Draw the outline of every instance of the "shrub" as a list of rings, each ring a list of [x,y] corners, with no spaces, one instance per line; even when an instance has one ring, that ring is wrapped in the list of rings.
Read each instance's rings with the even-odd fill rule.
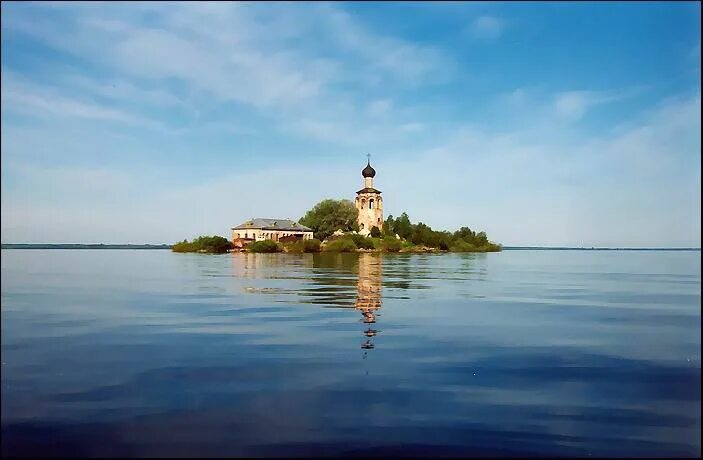
[[[225,238],[220,236],[201,236],[190,242],[184,240],[173,245],[172,248],[172,252],[192,252],[215,253],[226,253],[229,249],[233,248],[233,243]]]
[[[402,248],[402,243],[398,239],[390,237],[392,238],[386,238],[381,241],[381,246],[383,251],[390,252],[397,252]]]
[[[355,243],[350,239],[344,238],[340,238],[331,241],[326,244],[323,250],[331,252],[352,252],[356,251],[357,247]]]
[[[476,252],[476,246],[461,239],[454,241],[451,247],[451,252]]]
[[[297,253],[301,253],[305,252],[307,253],[320,252],[321,248],[321,242],[316,239],[312,239],[308,240],[300,240],[284,245],[287,252]]]
[[[401,241],[401,249],[406,250],[411,250],[415,248],[416,246],[416,245],[409,241]]]
[[[262,253],[269,253],[280,252],[283,250],[282,245],[272,240],[268,240],[256,241],[251,243],[247,245],[247,249],[249,252]]]
[[[362,249],[374,249],[375,247],[374,243],[372,239],[358,234],[351,234],[342,238],[350,238],[356,246],[357,248]]]
[[[321,243],[319,240],[315,239],[311,239],[307,240],[303,240],[302,244],[303,248],[303,252],[309,253],[314,252],[320,252],[321,248]]]
[[[370,231],[370,237],[375,238],[379,238],[383,235],[382,234],[378,227],[374,226],[373,226]]]

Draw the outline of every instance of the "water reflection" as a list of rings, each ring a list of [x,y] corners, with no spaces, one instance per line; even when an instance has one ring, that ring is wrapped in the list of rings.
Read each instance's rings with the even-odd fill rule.
[[[381,315],[376,311],[381,308],[382,278],[382,257],[370,254],[360,254],[358,262],[357,299],[355,304],[355,308],[361,311],[363,317],[362,321],[366,326],[364,333],[366,340],[362,343],[361,347],[364,351],[375,348],[374,339],[379,330],[375,329],[376,318]]]
[[[231,260],[233,277],[246,282],[242,287],[243,292],[249,294],[274,296],[274,302],[290,305],[291,297],[295,298],[294,302],[334,308],[355,309],[361,312],[360,322],[364,324],[363,334],[365,338],[361,346],[366,358],[366,351],[375,348],[374,338],[380,331],[376,325],[382,303],[383,277],[383,257],[378,254],[341,254],[321,253],[319,254],[236,254]],[[290,280],[304,283],[293,289],[285,287]],[[271,285],[271,280],[280,281],[280,287]],[[400,286],[406,289],[410,286]]]
[[[2,418],[0,456],[123,457],[202,457],[433,456],[700,457],[700,252],[508,251],[497,254],[238,254],[211,256],[160,251],[11,251],[2,251]]]

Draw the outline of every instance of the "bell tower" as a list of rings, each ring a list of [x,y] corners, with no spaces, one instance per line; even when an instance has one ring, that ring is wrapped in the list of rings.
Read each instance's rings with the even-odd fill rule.
[[[373,182],[376,172],[370,164],[370,155],[367,155],[367,165],[362,171],[362,175],[364,179],[364,188],[356,192],[357,196],[355,202],[356,207],[358,211],[358,216],[359,234],[368,235],[374,226],[381,230],[383,225],[383,205],[381,195],[381,191],[374,188]]]

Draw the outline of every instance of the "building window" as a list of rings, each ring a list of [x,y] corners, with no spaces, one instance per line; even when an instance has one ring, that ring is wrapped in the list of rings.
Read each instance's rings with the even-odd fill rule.
[[[374,201],[375,200],[371,199],[369,201],[369,209],[373,209],[374,207]]]
[[[244,236],[245,239],[248,239],[248,233],[245,233]]]
[[[381,219],[379,217],[377,220],[378,223],[381,223]]]
[[[360,225],[361,230],[362,229],[364,229],[364,225],[362,222]]]

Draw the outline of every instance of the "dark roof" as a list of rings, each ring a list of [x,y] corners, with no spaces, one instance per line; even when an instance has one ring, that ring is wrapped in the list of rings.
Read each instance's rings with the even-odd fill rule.
[[[247,221],[231,229],[261,229],[270,230],[293,231],[313,231],[310,228],[289,219],[276,219],[256,218]]]
[[[367,166],[362,170],[362,176],[364,177],[368,177],[372,178],[375,176],[376,172],[373,167],[370,166],[370,162],[367,162]]]
[[[381,192],[381,191],[374,188],[368,187],[366,187],[356,192],[357,194],[366,193],[376,193],[380,194]]]

